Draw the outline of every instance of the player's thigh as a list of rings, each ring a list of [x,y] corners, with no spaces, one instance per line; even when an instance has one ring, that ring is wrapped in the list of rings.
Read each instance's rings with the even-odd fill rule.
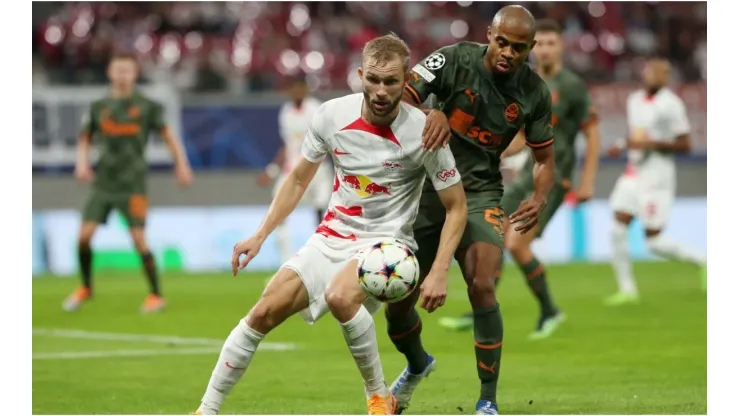
[[[142,194],[122,194],[114,198],[114,207],[125,219],[130,229],[139,228],[143,228],[146,224],[146,219],[148,211],[148,199],[146,195]]]
[[[639,212],[637,177],[622,175],[617,180],[609,198],[609,203],[612,211],[628,214],[632,216],[637,216]]]
[[[328,256],[317,248],[311,245],[305,245],[293,257],[284,264],[281,268],[292,270],[297,274],[305,289],[307,302],[298,310],[299,314],[307,323],[312,324],[322,318],[329,310],[325,297],[325,292],[334,278],[348,263],[350,255],[344,256],[338,254],[334,256]],[[359,288],[359,282],[355,278],[355,283]]]
[[[299,274],[291,268],[282,267],[270,280],[260,298],[250,311],[247,317],[247,322],[250,327],[264,334],[281,324],[284,320],[309,306],[309,294]]]
[[[102,193],[93,191],[86,201],[82,211],[82,217],[83,223],[100,224],[105,224],[110,213],[114,206],[113,199],[109,196]]]
[[[649,190],[641,190],[639,193],[639,217],[643,223],[644,228],[649,231],[662,230],[668,221],[675,197],[673,189],[651,189]]]
[[[497,203],[493,203],[483,206],[476,206],[469,210],[466,227],[463,233],[458,249],[463,249],[476,243],[485,243],[497,247],[501,250],[504,246],[504,209]]]

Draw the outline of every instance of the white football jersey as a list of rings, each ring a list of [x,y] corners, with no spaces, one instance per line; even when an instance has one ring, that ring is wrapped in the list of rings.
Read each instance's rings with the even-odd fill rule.
[[[690,133],[690,128],[684,103],[674,92],[667,88],[663,88],[652,97],[643,89],[633,92],[627,100],[627,115],[630,137],[643,137],[650,140],[665,142],[673,142],[678,136]],[[675,179],[675,162],[672,154],[648,150],[629,150],[628,155],[628,170],[641,176],[651,177],[662,182],[666,181],[672,183]]]
[[[309,161],[317,163],[330,154],[336,170],[333,192],[326,215],[308,245],[314,241],[319,249],[341,250],[363,240],[396,239],[416,251],[412,227],[417,214],[423,185],[428,175],[437,191],[459,183],[460,179],[452,153],[447,146],[432,152],[425,151],[421,146],[422,133],[426,122],[426,116],[421,110],[402,102],[398,116],[390,126],[372,126],[361,118],[363,94],[359,93],[328,101],[316,113],[303,143],[302,154]]]
[[[321,105],[321,101],[312,97],[306,97],[299,107],[292,101],[286,102],[281,108],[279,114],[279,132],[285,147],[285,162],[283,166],[283,172],[289,173],[301,157],[301,149],[302,143],[314,114]]]

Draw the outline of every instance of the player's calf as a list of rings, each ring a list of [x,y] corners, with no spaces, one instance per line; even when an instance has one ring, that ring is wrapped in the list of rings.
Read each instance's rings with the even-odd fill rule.
[[[248,314],[232,331],[225,342],[198,410],[203,414],[217,414],[223,402],[247,369],[260,343],[269,332],[279,325],[286,319],[309,305],[308,293],[300,278],[295,271],[282,267],[271,280],[261,298]]]
[[[396,405],[395,399],[389,392],[384,379],[378,348],[374,321],[371,314],[363,304],[367,297],[359,286],[357,275],[357,260],[351,260],[334,278],[325,291],[325,299],[332,314],[339,322],[350,351],[363,378],[368,402],[368,409],[370,414],[394,414]]]

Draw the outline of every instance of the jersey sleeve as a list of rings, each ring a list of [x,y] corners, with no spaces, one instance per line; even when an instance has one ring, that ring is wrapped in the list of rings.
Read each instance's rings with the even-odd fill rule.
[[[427,152],[424,156],[424,165],[428,176],[430,177],[434,187],[438,191],[443,190],[460,182],[461,178],[456,166],[454,157],[449,147],[445,146],[432,152]]]
[[[447,46],[436,51],[417,64],[411,69],[409,82],[406,84],[405,89],[411,96],[417,104],[422,104],[429,96],[433,94],[441,101],[445,101],[451,93],[452,82],[454,78],[455,56],[455,46]]]
[[[683,135],[689,134],[691,129],[687,114],[685,105],[680,98],[676,97],[676,98],[672,106],[670,115],[672,135],[674,138]]]
[[[311,121],[308,131],[307,131],[302,145],[301,152],[304,158],[313,163],[321,163],[327,154],[329,147],[327,140],[329,133],[327,131],[328,121],[326,117],[325,105],[322,105],[315,113]]]
[[[554,139],[554,135],[552,123],[551,94],[542,80],[537,93],[536,101],[533,105],[533,110],[529,117],[525,122],[525,134],[527,145],[533,148],[541,148],[552,144]]]
[[[575,102],[575,118],[580,121],[581,130],[583,130],[592,124],[598,121],[598,114],[593,104],[590,92],[587,85],[585,83],[578,85],[578,90]]]
[[[149,118],[150,128],[158,133],[162,133],[166,129],[167,125],[165,119],[165,111],[163,106],[159,103],[153,102],[150,111]]]

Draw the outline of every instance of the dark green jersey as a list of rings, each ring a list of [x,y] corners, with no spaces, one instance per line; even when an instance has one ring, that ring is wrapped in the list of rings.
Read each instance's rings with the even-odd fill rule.
[[[551,78],[544,78],[551,93],[552,101],[552,123],[554,127],[555,138],[554,145],[556,163],[559,179],[571,181],[576,162],[576,153],[575,142],[579,132],[587,125],[597,120],[597,115],[593,106],[587,84],[573,72],[563,68],[558,74]],[[530,159],[525,167],[525,172],[530,172],[534,162]]]
[[[149,135],[153,132],[160,133],[166,128],[163,106],[137,92],[132,97],[121,99],[107,97],[93,102],[84,120],[82,134],[88,135],[100,145],[100,155],[97,166],[94,186],[95,190],[112,193],[146,194],[146,177],[148,166],[145,157],[145,150]]]
[[[464,42],[439,49],[412,69],[410,83],[405,87],[418,103],[424,102],[430,94],[434,94],[439,102],[438,107],[447,115],[453,136],[450,144],[467,193],[482,193],[499,197],[503,190],[500,168],[500,155],[507,147],[520,129],[524,128],[528,144],[533,147],[544,147],[553,143],[553,132],[551,122],[551,96],[546,84],[536,73],[526,66],[521,66],[510,77],[497,79],[483,66],[483,58],[488,45]],[[434,192],[428,183],[424,191]]]

